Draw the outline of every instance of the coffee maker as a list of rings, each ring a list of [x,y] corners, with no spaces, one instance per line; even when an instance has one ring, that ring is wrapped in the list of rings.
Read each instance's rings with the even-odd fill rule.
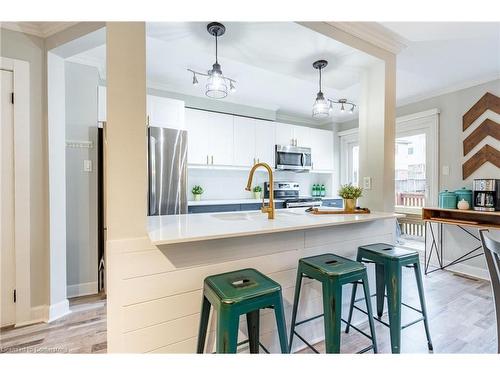
[[[479,211],[500,211],[500,179],[474,179],[473,184],[473,206],[474,210]]]

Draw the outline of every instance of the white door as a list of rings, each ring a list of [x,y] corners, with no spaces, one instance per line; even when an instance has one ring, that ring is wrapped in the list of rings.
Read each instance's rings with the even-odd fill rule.
[[[275,136],[275,129],[276,125],[272,122],[263,120],[255,120],[255,136],[256,140],[255,149],[255,154],[258,162],[264,162],[268,164],[274,169],[275,164],[274,160],[275,154],[275,146],[277,143]]]
[[[0,218],[1,264],[1,309],[0,313],[1,317],[1,326],[11,325],[15,323],[15,316],[16,312],[14,300],[15,278],[15,270],[16,266],[15,261],[14,234],[14,178],[13,117],[13,105],[11,101],[11,94],[13,91],[13,73],[5,70],[1,70],[1,134],[0,153],[1,167],[0,184],[1,194],[0,209],[1,213]]]
[[[209,164],[209,136],[210,130],[208,121],[207,112],[193,109],[186,109],[185,114],[185,123],[188,134],[188,164]]]
[[[234,154],[233,165],[238,166],[252,166],[256,161],[256,120],[254,119],[237,116],[234,116]],[[261,140],[257,138],[257,145]]]
[[[231,165],[233,162],[233,136],[234,132],[233,125],[233,116],[224,114],[207,112],[208,116],[209,134],[209,146],[210,164],[217,165]]]

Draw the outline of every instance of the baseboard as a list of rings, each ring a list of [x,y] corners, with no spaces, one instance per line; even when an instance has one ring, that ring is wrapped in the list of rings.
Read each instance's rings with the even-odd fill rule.
[[[65,298],[65,299],[55,304],[50,305],[48,309],[48,317],[47,322],[51,322],[60,318],[70,313],[69,305],[69,301]]]
[[[98,285],[97,281],[93,282],[83,283],[78,284],[68,285],[67,288],[67,297],[70,298],[88,295],[97,294],[98,292]]]

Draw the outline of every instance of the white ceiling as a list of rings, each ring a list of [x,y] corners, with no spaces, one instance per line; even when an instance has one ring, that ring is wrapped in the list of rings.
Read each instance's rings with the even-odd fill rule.
[[[407,40],[407,47],[397,57],[397,100],[399,105],[482,83],[491,80],[500,78],[500,23],[459,22],[387,22],[382,25],[397,33]]]
[[[311,110],[318,88],[318,72],[311,66],[314,61],[320,59],[327,59],[329,64],[323,73],[323,91],[327,97],[336,99],[343,98],[357,102],[359,94],[359,83],[361,70],[377,60],[373,57],[295,23],[289,22],[267,22],[259,23],[227,22],[226,27],[226,34],[219,38],[219,62],[225,75],[237,81],[237,92],[222,100],[230,102],[275,110],[283,114],[311,118]],[[192,75],[185,69],[190,68],[205,73],[215,61],[215,39],[206,32],[206,23],[190,22],[192,23],[147,23],[147,77],[149,86],[184,94],[204,97],[204,77],[199,77],[200,85],[192,86]],[[85,62],[104,67],[105,57],[105,46],[100,46],[75,56],[69,60],[77,62]],[[356,112],[352,115],[347,111],[343,113],[337,110],[332,118],[333,121],[347,121],[357,116]]]

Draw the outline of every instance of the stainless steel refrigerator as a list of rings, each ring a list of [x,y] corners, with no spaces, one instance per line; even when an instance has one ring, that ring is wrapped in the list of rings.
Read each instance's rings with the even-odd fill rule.
[[[154,127],[148,127],[148,165],[149,179],[148,212],[148,216],[163,215],[183,214],[187,213],[187,194],[186,190],[187,182],[187,131],[183,130]]]

